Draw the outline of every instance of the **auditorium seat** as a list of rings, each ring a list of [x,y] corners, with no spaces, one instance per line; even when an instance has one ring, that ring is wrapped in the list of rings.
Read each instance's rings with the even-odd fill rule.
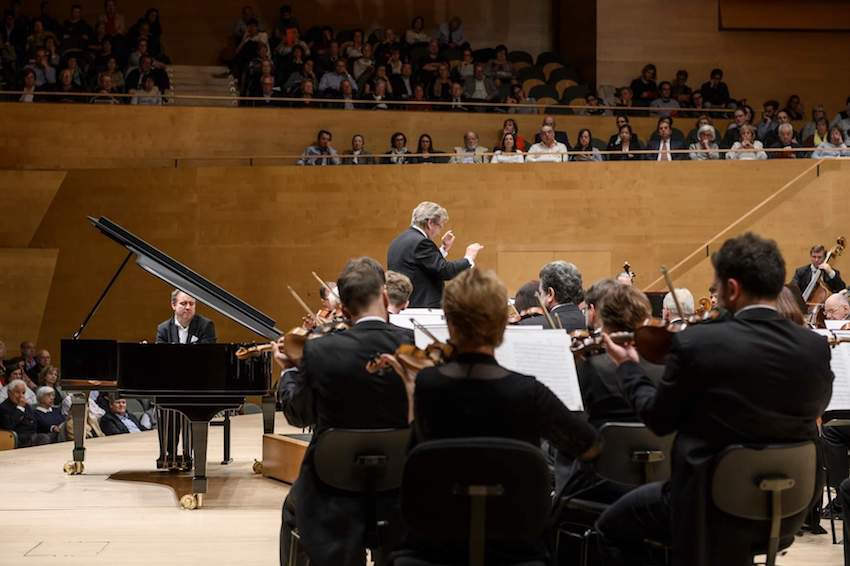
[[[17,434],[12,431],[0,429],[0,451],[13,449],[17,448],[18,444]]]
[[[565,66],[567,62],[563,55],[553,52],[543,52],[538,55],[536,62],[536,65],[543,67],[546,63],[556,62],[560,63]]]
[[[532,97],[538,100],[538,102],[543,103],[541,99],[545,98],[549,98],[553,100],[556,105],[559,98],[557,90],[553,87],[547,84],[539,84],[526,91],[528,96]]]
[[[551,62],[544,65],[543,68],[544,75],[548,83],[552,73],[556,70],[565,66],[559,62]]]
[[[508,60],[513,63],[518,63],[522,62],[527,64],[528,66],[532,66],[534,62],[532,55],[527,52],[518,50],[516,51],[511,51],[508,55]]]

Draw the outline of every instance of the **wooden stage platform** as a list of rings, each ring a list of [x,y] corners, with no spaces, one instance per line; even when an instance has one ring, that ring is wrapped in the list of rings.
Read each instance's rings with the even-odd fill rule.
[[[127,472],[155,472],[157,441],[153,432],[124,435],[87,441],[86,472],[80,476],[65,476],[61,467],[70,457],[71,443],[0,452],[0,566],[81,565],[204,565],[274,566],[277,562],[281,506],[289,486],[252,473],[253,460],[261,457],[262,424],[260,414],[233,418],[232,435],[232,464],[221,467],[222,429],[214,426],[210,432],[209,492],[202,509],[191,511],[181,509],[170,486],[109,478],[138,476]],[[830,535],[806,536],[799,538],[779,563],[784,566],[839,566],[842,562],[842,545],[832,545]],[[276,432],[295,432],[278,413]]]

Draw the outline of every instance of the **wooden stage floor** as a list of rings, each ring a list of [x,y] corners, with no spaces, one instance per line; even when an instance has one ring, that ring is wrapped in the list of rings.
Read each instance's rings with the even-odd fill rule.
[[[118,472],[154,472],[157,441],[154,432],[132,434],[87,441],[85,476],[65,476],[61,466],[70,459],[71,443],[0,452],[0,566],[80,565],[150,565],[154,564],[274,566],[277,562],[281,506],[289,486],[252,473],[253,460],[261,457],[261,415],[247,415],[232,419],[232,465],[221,466],[222,428],[210,428],[209,493],[201,510],[181,510],[172,489],[165,485],[108,479]],[[788,553],[777,561],[784,566],[839,566],[842,562],[842,546],[832,545],[830,535],[799,537]],[[292,431],[278,413],[276,432]]]

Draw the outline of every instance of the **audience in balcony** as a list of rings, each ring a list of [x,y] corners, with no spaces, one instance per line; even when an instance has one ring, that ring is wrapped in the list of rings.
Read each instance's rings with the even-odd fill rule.
[[[374,157],[365,147],[365,139],[363,135],[359,134],[355,134],[352,138],[351,149],[344,152],[341,159],[342,164],[355,165],[371,165],[377,163]]]
[[[598,149],[592,145],[593,138],[591,130],[584,128],[578,132],[576,145],[571,150],[571,159],[574,161],[603,161],[602,155]]]
[[[563,162],[568,161],[567,145],[557,140],[557,134],[554,128],[554,119],[548,120],[552,117],[547,116],[542,127],[538,135],[539,141],[531,146],[528,151],[526,157],[526,162]]]
[[[5,375],[6,386],[0,388],[0,402],[6,400],[10,394],[8,385],[17,380],[24,384],[24,396],[28,404],[33,405],[37,402],[37,398],[35,394],[35,387],[31,387],[31,382],[28,381],[23,369],[10,364]]]
[[[462,20],[456,16],[448,21],[440,24],[437,38],[440,44],[453,48],[460,48],[468,46],[464,33]]]
[[[640,76],[631,81],[630,90],[636,106],[647,106],[658,97],[658,88],[656,82],[656,78],[657,70],[654,64],[648,64],[643,67]]]
[[[748,124],[741,126],[739,131],[740,137],[731,147],[731,151],[726,153],[726,159],[736,160],[762,160],[767,159],[767,153],[763,150],[763,146],[762,142],[756,139],[756,129]]]
[[[64,428],[65,418],[60,409],[55,403],[56,395],[53,388],[45,385],[38,388],[36,392],[37,403],[34,409],[34,416],[36,420],[37,428],[37,433],[49,435],[52,442],[58,441],[59,434]]]
[[[845,137],[850,136],[850,96],[846,100],[846,109],[836,114],[836,115],[830,123],[830,127],[837,127],[844,133]]]
[[[29,391],[25,383],[19,379],[12,379],[5,388],[8,397],[0,403],[0,429],[8,430],[16,433],[18,440],[18,445],[22,447],[48,444],[56,440],[50,434],[38,433],[38,425],[35,414],[27,395]]]
[[[669,81],[662,81],[659,87],[659,97],[654,100],[650,103],[650,107],[654,109],[651,113],[655,116],[670,116],[676,114],[675,109],[679,109],[680,105],[677,99],[673,98],[672,85]]]
[[[464,134],[463,140],[465,145],[454,147],[454,154],[448,162],[458,164],[473,164],[486,163],[489,161],[486,155],[490,150],[486,147],[479,145],[479,137],[477,133],[473,131],[469,131]]]
[[[318,132],[316,142],[305,149],[300,160],[298,161],[298,165],[322,166],[329,165],[339,165],[341,162],[336,150],[332,145],[332,136],[331,132],[323,129]]]
[[[412,156],[408,159],[408,163],[415,164],[446,163],[449,159],[443,156],[433,155],[445,153],[442,150],[433,148],[433,142],[431,137],[428,133],[423,133],[418,140],[416,152],[417,155]]]
[[[415,16],[411,23],[411,27],[405,31],[405,41],[407,44],[412,46],[418,44],[427,43],[432,39],[425,29],[424,19],[420,16]]]
[[[723,80],[723,73],[722,69],[716,68],[711,71],[709,81],[703,83],[700,90],[704,101],[705,106],[713,108],[724,108],[728,107],[732,100],[727,84]]]
[[[827,114],[822,104],[815,104],[812,109],[811,120],[804,125],[800,134],[801,137],[804,141],[814,134],[816,127],[816,123],[819,118],[822,118],[828,120]]]
[[[809,137],[802,140],[803,144],[807,147],[818,147],[823,143],[829,141],[830,135],[830,130],[828,122],[825,118],[820,118],[816,120],[815,126],[815,130]]]
[[[410,151],[407,147],[407,139],[405,134],[401,132],[394,132],[390,138],[390,149],[386,152],[382,162],[385,164],[401,165],[409,162],[407,155]]]
[[[645,148],[656,153],[647,154],[646,159],[654,161],[666,161],[681,160],[686,158],[685,154],[681,153],[673,153],[673,151],[683,149],[683,145],[682,141],[673,137],[673,133],[672,124],[668,117],[659,119],[656,132],[658,136],[651,139]]]
[[[619,161],[638,161],[642,159],[642,154],[637,153],[633,153],[633,150],[640,150],[641,148],[636,137],[633,133],[632,126],[628,123],[623,123],[619,128],[617,136],[613,145],[609,141],[608,150],[620,153],[608,154],[608,160]]]
[[[500,145],[505,134],[510,133],[513,135],[515,144],[518,150],[524,153],[528,148],[528,144],[525,138],[519,134],[519,128],[517,123],[513,118],[509,118],[504,120],[502,128],[497,139]]]
[[[691,160],[719,160],[721,157],[718,151],[719,147],[715,142],[715,129],[710,124],[705,124],[699,128],[697,135],[698,141],[689,144],[690,151],[689,156]]]
[[[508,132],[503,135],[498,148],[494,153],[490,162],[494,164],[503,163],[523,163],[525,160],[523,153],[517,147],[515,137],[513,133]]]
[[[842,132],[839,127],[833,127],[829,129],[828,139],[817,145],[817,150],[812,153],[812,158],[818,159],[825,158],[829,158],[850,157],[850,152],[847,148]]]

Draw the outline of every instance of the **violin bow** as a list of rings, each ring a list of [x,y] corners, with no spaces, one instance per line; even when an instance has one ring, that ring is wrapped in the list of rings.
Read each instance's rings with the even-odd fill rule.
[[[335,291],[313,270],[311,273],[315,279],[319,282],[321,286],[325,288],[330,294],[334,295],[339,302],[341,302],[340,298],[336,291]]]
[[[678,313],[680,318],[684,323],[685,317],[680,303],[674,288],[673,283],[668,270],[666,266],[662,265],[660,270],[669,289]]]
[[[426,327],[417,321],[413,317],[408,320],[410,320],[415,329],[419,329],[421,331],[429,338],[435,343],[441,342],[435,337],[433,333],[429,331]]]
[[[539,290],[535,295],[541,308],[543,309],[543,315],[546,320],[548,324],[550,329],[561,329],[563,328],[560,322],[560,319],[556,317],[553,317],[547,308],[544,301],[543,295]],[[557,325],[555,321],[555,320],[557,320]]]
[[[289,291],[298,303],[307,314],[307,316],[314,320],[318,324],[321,322],[311,310],[308,306],[298,294],[291,286],[287,285]]]

